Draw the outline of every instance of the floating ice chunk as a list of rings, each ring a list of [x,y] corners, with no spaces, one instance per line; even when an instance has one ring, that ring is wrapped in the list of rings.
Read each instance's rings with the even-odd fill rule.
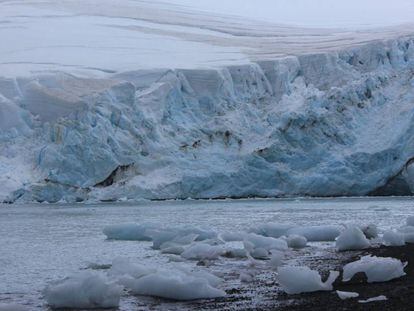
[[[177,236],[173,239],[171,241],[165,242],[164,243],[160,245],[160,249],[163,249],[167,247],[178,245],[187,245],[192,243],[197,239],[198,235],[199,234],[190,233],[190,234],[182,236]]]
[[[212,230],[206,230],[193,227],[188,228],[168,228],[155,230],[151,230],[148,232],[151,237],[153,241],[153,249],[160,249],[162,244],[169,242],[174,242],[182,245],[192,243],[188,240],[191,240],[193,236],[195,241],[204,241],[209,239],[213,239],[217,238],[217,233]]]
[[[56,308],[91,309],[92,308],[110,308],[119,306],[120,296],[123,288],[119,285],[111,282],[103,275],[95,272],[86,271],[78,273],[59,281],[53,282],[46,287],[44,291],[44,295],[47,302],[51,307]]]
[[[170,245],[172,246],[165,247],[161,249],[161,253],[164,254],[181,255],[185,250],[186,249],[182,246],[178,245]]]
[[[343,281],[345,282],[351,280],[356,273],[363,272],[366,274],[369,283],[376,282],[385,282],[397,278],[401,277],[405,275],[404,269],[408,263],[403,263],[399,260],[394,258],[386,257],[364,256],[359,260],[348,264],[344,266],[343,270]]]
[[[190,227],[190,228],[181,229],[180,231],[181,235],[196,234],[197,234],[196,242],[197,241],[202,241],[210,239],[214,239],[217,238],[218,235],[216,231],[209,229],[198,228],[194,227]]]
[[[245,249],[243,248],[227,248],[224,254],[223,255],[224,257],[233,258],[245,258],[247,257],[247,253]]]
[[[383,235],[383,241],[384,245],[389,246],[401,246],[405,245],[405,242],[404,235],[401,233],[393,231],[389,230],[391,231],[386,231]]]
[[[255,259],[259,259],[263,260],[269,258],[270,254],[271,253],[267,250],[259,247],[260,248],[254,248],[249,252],[251,257],[253,257]]]
[[[398,232],[402,233],[404,237],[404,241],[407,243],[414,243],[414,226],[410,226],[408,225],[403,227],[402,227],[398,229]]]
[[[378,229],[376,225],[374,224],[368,224],[370,225],[361,226],[361,228],[360,228],[363,232],[366,238],[369,239],[373,239],[378,237]]]
[[[399,227],[398,231],[405,234],[408,233],[414,233],[414,226],[404,226],[400,228]]]
[[[225,296],[225,292],[212,286],[207,279],[187,274],[181,271],[178,271],[174,273],[169,273],[165,271],[159,271],[159,272],[145,276],[141,278],[131,281],[128,287],[134,294],[153,296],[177,300],[191,300],[207,298],[216,298]]]
[[[168,254],[173,254],[178,255],[182,254],[185,250],[184,245],[187,245],[193,243],[196,239],[198,235],[196,234],[190,234],[188,235],[175,237],[173,240],[162,243],[160,246],[161,253]]]
[[[292,228],[288,230],[286,235],[297,235],[305,237],[309,241],[334,241],[340,234],[340,227],[336,226],[328,225],[321,225],[319,226],[305,226]]]
[[[172,262],[185,262],[186,260],[180,256],[172,254],[168,256],[169,261]]]
[[[403,234],[404,238],[404,240],[405,242],[410,244],[413,243],[414,243],[414,232],[409,232],[411,233],[407,233]]]
[[[108,239],[119,240],[144,241],[150,241],[151,237],[148,234],[148,230],[156,227],[152,224],[142,224],[140,225],[131,223],[129,224],[124,224],[114,225],[108,226],[103,229],[103,233],[107,236]]]
[[[337,290],[336,292],[338,296],[341,300],[352,299],[350,298],[355,298],[359,297],[359,293],[354,292],[350,292],[340,291]]]
[[[272,251],[271,257],[269,263],[269,265],[272,269],[277,270],[283,263],[285,256],[283,252],[279,251]]]
[[[146,266],[135,264],[131,262],[128,258],[117,258],[113,261],[111,269],[108,270],[108,275],[112,277],[118,277],[122,279],[122,277],[127,276],[134,278],[139,278],[148,274],[156,272],[157,269]]]
[[[245,272],[241,272],[239,277],[241,282],[247,283],[251,283],[253,281],[254,277],[252,274]]]
[[[276,238],[268,237],[266,237],[252,233],[246,235],[244,242],[246,250],[250,252],[257,248],[261,248],[266,250],[268,251],[275,250],[286,251],[288,248],[287,242],[285,240]]]
[[[296,226],[288,224],[270,223],[265,223],[267,224],[263,224],[258,227],[251,230],[251,232],[264,236],[269,237],[278,238],[286,234],[288,230],[295,227]]]
[[[407,217],[406,221],[406,225],[409,226],[410,226],[414,227],[414,216],[409,216],[411,217]]]
[[[221,278],[211,273],[205,271],[199,270],[201,271],[191,271],[187,269],[183,269],[183,268],[180,270],[190,275],[199,278],[206,279],[209,284],[214,287],[216,287],[220,285],[223,281]]]
[[[123,224],[108,226],[104,228],[103,232],[109,239],[122,240],[153,241],[153,249],[159,249],[163,243],[172,242],[183,245],[188,244],[195,240],[198,241],[203,241],[209,239],[213,239],[217,238],[217,233],[212,230],[202,229],[193,227],[185,228],[176,227],[166,228],[162,228],[162,225],[152,224],[147,223],[141,224],[130,224]]]
[[[243,241],[245,234],[246,233],[238,232],[224,232],[220,234],[220,238],[224,241],[226,242]]]
[[[297,294],[309,292],[322,291],[329,291],[333,289],[332,285],[336,279],[339,275],[339,272],[335,271],[331,271],[327,281],[322,283],[321,277],[318,271],[312,270],[306,266],[300,267],[289,266],[285,266],[278,269],[278,274],[277,279],[282,288],[286,293],[291,294]]]
[[[222,279],[212,274],[205,271],[197,271],[193,272],[185,268],[179,267],[174,270],[162,270],[131,263],[129,259],[119,258],[113,261],[112,268],[108,271],[108,275],[116,279],[128,289],[137,294],[156,296],[180,300],[220,297],[225,293],[215,288],[222,282]]]
[[[162,244],[169,242],[173,240],[179,236],[178,232],[174,230],[151,230],[147,233],[151,236],[153,243],[153,249],[160,249]]]
[[[181,266],[177,266],[177,273],[183,273],[188,276],[205,279],[211,286],[216,287],[222,283],[223,279],[215,275],[204,270],[199,270],[193,271],[190,269],[186,267]],[[165,273],[173,273],[169,271],[167,272],[165,271],[167,270],[160,270],[160,272],[164,271]]]
[[[217,258],[225,253],[225,249],[223,247],[219,246],[214,246],[204,243],[195,243],[187,248],[181,255],[183,258],[193,260],[203,260],[205,259],[210,260],[217,259]]]
[[[370,246],[370,242],[367,239],[364,234],[359,228],[355,226],[351,226],[351,227],[345,229],[336,240],[336,246],[339,251],[352,250],[358,250],[367,248]]]
[[[25,307],[21,305],[13,304],[0,304],[0,311],[27,311],[29,310]]]
[[[203,243],[211,245],[222,245],[226,243],[221,239],[219,238],[214,238],[212,239],[207,239],[202,241]]]
[[[298,249],[303,248],[307,246],[307,239],[303,236],[292,234],[294,235],[289,235],[286,239],[287,243],[290,248],[294,248]]]
[[[386,296],[382,295],[375,297],[367,299],[368,300],[360,300],[357,302],[362,303],[367,303],[379,301],[385,301],[389,299]]]
[[[289,224],[268,223],[260,226],[251,230],[252,232],[263,236],[268,237],[278,238],[284,235],[286,236],[291,235],[298,235],[303,236],[309,241],[334,241],[336,237],[340,235],[340,227],[336,226],[329,225],[311,226],[296,226]]]

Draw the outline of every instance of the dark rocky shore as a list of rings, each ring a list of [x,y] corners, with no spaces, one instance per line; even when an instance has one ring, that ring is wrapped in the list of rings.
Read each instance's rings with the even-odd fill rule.
[[[275,310],[295,310],[300,311],[313,310],[379,310],[383,311],[388,310],[414,310],[414,244],[410,244],[400,247],[385,247],[375,248],[364,251],[349,259],[337,262],[337,269],[341,270],[341,275],[336,281],[334,285],[335,290],[360,293],[360,297],[353,299],[341,300],[337,295],[335,291],[331,292],[320,292],[290,296],[285,294],[279,295],[278,299],[284,306],[275,308]],[[357,260],[362,256],[369,254],[380,257],[391,257],[399,259],[404,262],[408,262],[408,266],[405,268],[406,276],[388,282],[380,283],[367,283],[366,278],[364,274],[358,274],[349,282],[342,282],[342,268],[346,263]],[[369,298],[380,296],[381,295],[387,296],[388,300],[384,301],[380,301],[363,304],[358,302],[360,300],[365,300]],[[328,271],[322,271],[326,275]]]
[[[397,310],[414,310],[414,244],[410,244],[400,247],[385,247],[373,248],[362,251],[337,252],[332,246],[321,251],[311,246],[292,255],[300,260],[296,264],[307,266],[314,270],[318,270],[325,280],[330,270],[340,271],[341,273],[334,284],[334,290],[304,294],[290,295],[283,292],[278,283],[276,272],[268,269],[259,269],[252,282],[248,283],[240,283],[234,279],[238,277],[238,272],[234,272],[224,276],[227,282],[226,297],[212,300],[205,300],[182,302],[170,301],[165,299],[148,297],[140,297],[135,306],[136,310],[148,310],[148,305],[152,306],[149,310],[172,310],[176,311],[189,310],[218,310],[237,311],[242,310],[273,311],[318,311],[367,310],[378,310],[382,311]],[[364,273],[356,274],[351,281],[342,283],[342,268],[348,263],[357,260],[366,255],[371,255],[381,257],[393,257],[409,263],[405,269],[406,276],[385,283],[367,283]],[[359,293],[360,297],[345,300],[341,300],[337,295],[336,290]],[[358,301],[380,296],[385,295],[388,300],[367,303],[363,304]],[[236,271],[248,271],[248,265],[242,267],[238,267]],[[229,271],[228,267],[224,270]]]
[[[276,280],[276,272],[266,270],[256,276],[254,281],[241,287],[237,286],[230,290],[226,290],[227,294],[225,298],[207,301],[192,302],[181,304],[179,308],[175,308],[170,305],[165,306],[171,310],[245,310],[310,311],[371,310],[379,310],[383,311],[394,310],[414,310],[414,244],[410,244],[400,247],[385,247],[373,248],[361,251],[337,252],[333,247],[317,254],[311,249],[308,254],[303,256],[298,264],[307,266],[314,270],[318,270],[325,279],[331,270],[341,271],[340,275],[334,284],[334,290],[330,291],[293,295],[288,295],[281,290]],[[356,274],[350,282],[342,282],[342,269],[347,263],[358,260],[364,255],[371,255],[381,257],[393,257],[409,263],[405,269],[406,276],[385,283],[367,283],[364,273]],[[357,292],[361,296],[352,299],[342,300],[337,295],[336,290],[348,292]],[[389,300],[366,303],[362,303],[358,301],[380,296],[385,295]]]

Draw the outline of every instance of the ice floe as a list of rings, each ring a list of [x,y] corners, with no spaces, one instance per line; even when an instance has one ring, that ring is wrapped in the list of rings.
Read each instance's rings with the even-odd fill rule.
[[[389,230],[384,233],[382,238],[383,240],[383,244],[387,246],[401,246],[405,245],[405,239],[403,234],[399,232],[391,230]]]
[[[303,236],[292,234],[294,235],[289,235],[286,239],[286,241],[289,247],[292,248],[298,249],[303,248],[307,246],[307,239]]]
[[[103,233],[107,236],[108,239],[119,240],[125,240],[146,241],[150,241],[151,239],[147,230],[156,228],[155,224],[141,224],[141,225],[130,223],[128,224],[122,224],[112,225],[108,226],[103,229]]]
[[[247,250],[251,249],[260,248],[266,249],[267,251],[274,250],[279,250],[284,251],[288,249],[288,246],[286,241],[282,239],[279,239],[270,237],[266,237],[251,233],[251,234],[246,235],[245,239],[244,240],[246,247]]]
[[[264,223],[255,228],[251,228],[251,232],[268,237],[278,238],[284,235],[286,235],[288,230],[296,226],[288,224],[272,223]]]
[[[350,226],[343,231],[336,240],[336,246],[339,251],[354,250],[359,250],[367,248],[370,246],[370,242],[366,237],[361,229],[355,226]]]
[[[275,250],[273,250],[271,254],[271,259],[270,257],[269,265],[272,269],[277,270],[283,263],[285,258],[285,254],[283,252]]]
[[[385,301],[389,299],[385,296],[383,295],[379,295],[381,296],[374,297],[364,300],[360,300],[357,302],[362,303],[367,303],[381,301]]]
[[[287,231],[287,235],[299,235],[305,237],[309,241],[333,241],[339,236],[340,232],[340,227],[331,225],[320,225],[318,226],[301,226],[292,228]]]
[[[186,259],[195,260],[210,260],[217,259],[217,258],[225,253],[225,249],[221,246],[210,245],[206,243],[198,242],[200,243],[194,243],[194,244],[190,246],[181,253],[181,256]]]
[[[330,291],[334,288],[332,285],[336,279],[339,275],[339,272],[335,271],[331,271],[327,281],[322,282],[321,277],[318,271],[312,270],[305,266],[300,267],[292,266],[283,266],[278,269],[278,274],[277,279],[282,288],[286,293],[291,294],[297,294],[309,292],[322,291]]]
[[[251,283],[254,279],[254,275],[250,274],[252,273],[245,272],[241,272],[239,277],[241,282],[247,283]]]
[[[337,290],[336,292],[338,296],[341,300],[352,299],[350,298],[355,298],[359,297],[359,294],[355,292],[349,292],[341,291]]]
[[[226,242],[243,241],[245,234],[246,233],[240,232],[224,232],[219,235],[222,240]]]
[[[374,224],[368,224],[370,225],[361,226],[360,228],[368,240],[369,239],[374,239],[378,237],[378,229],[376,225]]]
[[[362,271],[367,276],[367,280],[369,283],[378,282],[384,282],[392,280],[401,277],[405,275],[404,269],[408,263],[403,263],[399,260],[394,258],[387,257],[365,256],[359,260],[354,262],[349,263],[343,267],[343,281],[345,282],[351,280],[354,275]]]
[[[250,256],[256,259],[265,259],[269,257],[272,250],[282,251],[286,251],[288,248],[287,242],[283,239],[279,238],[266,237],[252,233],[246,235],[244,241],[243,241],[245,249]]]
[[[410,226],[414,227],[414,216],[411,216],[407,217],[406,221],[406,225],[409,226]]]
[[[91,309],[92,308],[107,308],[118,307],[123,287],[111,281],[103,275],[95,272],[83,271],[61,280],[53,282],[46,287],[44,291],[44,296],[47,302],[51,307],[56,308]]]
[[[408,226],[404,226],[398,229],[398,233],[399,231],[404,237],[404,241],[407,243],[414,243],[414,226],[406,225]]]
[[[242,248],[227,248],[223,256],[230,258],[245,258],[247,257],[247,253],[246,249]]]
[[[208,278],[200,276],[196,274],[194,275],[177,270],[178,271],[160,271],[142,277],[137,279],[129,279],[126,287],[135,294],[153,296],[177,300],[192,300],[206,298],[216,298],[225,296],[225,292],[214,287],[215,282]]]
[[[130,259],[123,258],[119,258],[114,260],[112,267],[108,272],[108,275],[134,294],[153,296],[178,300],[190,300],[204,298],[210,298],[221,297],[225,295],[223,291],[216,288],[222,281],[219,277],[205,271],[192,271],[180,266],[175,266],[169,269],[161,268],[149,267],[132,263]]]
[[[340,227],[331,225],[307,226],[297,226],[289,224],[270,223],[266,223],[259,226],[250,230],[254,233],[265,236],[270,237],[278,238],[282,236],[297,235],[305,237],[309,241],[334,241],[336,237],[340,235]]]
[[[146,275],[157,272],[156,268],[146,266],[132,263],[130,259],[124,258],[119,257],[119,258],[114,259],[111,267],[108,272],[108,275],[111,277],[121,279],[121,280],[126,277],[139,278]]]
[[[208,229],[204,229],[193,227],[165,227],[161,224],[148,223],[138,224],[131,223],[129,224],[121,224],[108,226],[103,229],[103,233],[107,236],[108,239],[117,240],[149,241],[153,241],[153,249],[161,249],[176,248],[174,247],[190,244],[194,241],[210,241],[207,243],[222,243],[222,241],[217,239],[217,234],[215,231]]]

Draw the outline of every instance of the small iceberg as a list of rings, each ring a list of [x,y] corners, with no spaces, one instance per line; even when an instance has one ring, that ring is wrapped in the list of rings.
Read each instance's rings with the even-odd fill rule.
[[[365,273],[368,279],[368,283],[379,282],[384,282],[392,280],[401,277],[405,275],[404,269],[408,263],[403,263],[399,260],[394,258],[386,257],[364,256],[359,260],[348,264],[344,266],[343,271],[343,281],[346,282],[352,279],[353,276],[358,273],[361,272]]]
[[[357,302],[362,303],[367,303],[381,301],[385,301],[389,299],[386,296],[382,295],[375,297],[367,299],[368,300],[360,300]]]
[[[337,290],[336,292],[339,298],[342,300],[350,299],[359,297],[359,294],[355,292],[351,292],[339,291]]]
[[[130,279],[126,286],[133,294],[152,296],[177,300],[190,300],[214,298],[225,297],[225,292],[214,287],[218,283],[212,278],[207,278],[206,275],[200,275],[182,272],[183,271],[158,271],[158,272],[147,275],[137,279]]]
[[[389,230],[384,233],[382,238],[383,240],[383,244],[387,246],[401,246],[405,245],[405,239],[404,234],[395,231]]]
[[[305,266],[298,267],[292,266],[287,266],[278,268],[278,274],[277,279],[282,288],[286,293],[291,294],[296,294],[320,291],[331,291],[333,288],[333,284],[339,275],[339,272],[335,271],[331,271],[329,276],[326,282],[322,282],[321,276],[318,271],[312,270]]]
[[[336,247],[339,251],[354,250],[359,250],[367,248],[370,246],[370,243],[361,229],[355,226],[352,226],[345,229],[339,236],[336,240]]]
[[[53,282],[46,287],[44,291],[44,295],[48,305],[54,308],[89,309],[110,308],[118,307],[123,287],[115,283],[108,280],[104,275],[95,272],[85,271],[73,275],[62,280]]]

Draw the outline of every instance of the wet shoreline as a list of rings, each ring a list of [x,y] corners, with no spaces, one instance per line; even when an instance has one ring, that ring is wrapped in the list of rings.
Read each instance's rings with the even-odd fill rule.
[[[296,295],[290,295],[283,294],[278,297],[279,300],[289,302],[290,304],[277,308],[277,310],[295,310],[299,311],[314,310],[386,310],[414,310],[412,305],[414,292],[414,244],[409,244],[399,247],[388,247],[382,246],[378,248],[372,248],[359,252],[343,253],[343,259],[334,259],[332,263],[336,264],[336,268],[341,274],[334,284],[334,290],[350,292],[356,292],[360,294],[358,298],[343,300],[339,298],[335,291],[331,292],[320,292]],[[381,257],[393,257],[409,263],[405,269],[406,276],[388,282],[378,283],[367,283],[366,278],[364,274],[357,274],[350,282],[342,282],[342,267],[347,263],[354,261],[365,255],[371,255]],[[360,303],[359,300],[364,300],[381,295],[387,296],[388,300],[384,301],[372,302],[365,304]],[[331,267],[323,267],[321,273],[326,276]],[[327,260],[330,260],[328,256]]]

